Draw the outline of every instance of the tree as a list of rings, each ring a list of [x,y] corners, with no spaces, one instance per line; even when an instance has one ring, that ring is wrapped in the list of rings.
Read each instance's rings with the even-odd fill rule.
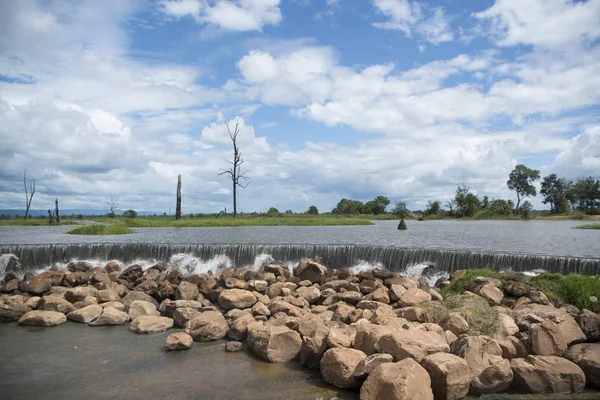
[[[105,202],[109,205],[110,209],[110,211],[107,215],[111,218],[115,218],[116,214],[116,209],[118,205],[119,199],[120,198],[112,199],[114,198],[110,198],[110,200]]]
[[[454,208],[456,204],[455,200],[449,200],[445,202],[444,207],[448,209],[448,213],[451,215],[455,214],[454,213]]]
[[[484,209],[486,209],[487,208],[489,204],[489,200],[488,196],[484,196],[482,200],[481,208]]]
[[[332,211],[333,214],[358,214],[363,213],[364,205],[361,201],[355,200],[345,199],[345,198],[340,200],[340,201]]]
[[[308,209],[306,213],[309,214],[314,215],[318,215],[319,213],[318,209],[315,205],[311,205]]]
[[[543,178],[540,193],[544,196],[543,203],[546,204],[550,204],[552,213],[564,213],[568,211],[567,196],[566,197],[567,183],[563,178],[558,178],[556,174],[552,174]]]
[[[406,218],[410,215],[410,211],[408,209],[406,205],[406,202],[401,201],[397,201],[392,211],[392,213],[402,219]]]
[[[278,209],[274,207],[270,207],[268,211],[267,212],[267,216],[272,217],[279,217],[280,215],[280,213]]]
[[[25,206],[26,208],[25,213],[25,217],[23,218],[27,219],[32,200],[35,193],[35,179],[30,179],[29,182],[29,186],[26,177],[26,170],[24,170],[23,180],[24,184],[25,198]]]
[[[519,209],[518,208],[519,213],[523,219],[527,219],[529,218],[531,213],[533,210],[533,206],[529,201],[525,201]]]
[[[56,222],[59,223],[60,223],[59,208],[58,204],[58,200],[59,199],[55,198],[55,212]]]
[[[598,212],[600,209],[600,180],[595,180],[591,176],[585,179],[578,179],[572,186],[572,196],[577,205],[577,209],[584,212],[593,214]]]
[[[131,209],[130,209],[123,212],[122,216],[128,218],[135,218],[137,217],[137,213],[135,210]]]
[[[366,202],[364,205],[362,212],[366,214],[375,214],[373,215],[385,214],[386,210],[386,207],[390,204],[390,200],[384,196],[378,196],[373,200]]]
[[[525,165],[519,164],[510,172],[507,184],[508,188],[516,192],[517,198],[516,210],[518,210],[522,199],[531,196],[536,196],[536,189],[533,183],[540,178],[540,170],[528,169]]]
[[[242,121],[236,118],[233,132],[230,128],[229,123],[225,123],[231,140],[233,145],[233,161],[227,161],[232,165],[228,170],[222,169],[220,175],[228,175],[232,182],[233,198],[233,214],[234,218],[237,217],[237,187],[245,188],[252,182],[245,175],[248,171],[241,172],[241,166],[244,162],[242,154],[239,150],[237,143],[238,135],[241,131],[242,125]],[[240,179],[246,182],[245,184],[241,183]]]
[[[181,175],[178,175],[177,189],[176,192],[176,214],[175,219],[180,221],[181,217]]]
[[[431,215],[435,215],[439,213],[441,208],[441,205],[439,201],[430,201],[432,200],[428,201],[428,205],[424,213],[426,216]]]

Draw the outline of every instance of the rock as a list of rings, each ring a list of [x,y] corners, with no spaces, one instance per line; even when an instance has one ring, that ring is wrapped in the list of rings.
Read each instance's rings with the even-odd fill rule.
[[[397,302],[400,298],[403,293],[407,290],[403,285],[399,284],[391,284],[389,288],[389,292],[390,300],[393,302]]]
[[[120,279],[130,282],[134,282],[143,277],[143,271],[141,266],[136,264],[134,264],[125,269],[119,276],[119,280]]]
[[[256,302],[252,308],[252,313],[255,315],[269,316],[272,314],[271,313],[267,306],[261,302]]]
[[[0,265],[4,266],[4,274],[13,273],[19,273],[21,270],[21,264],[19,259],[16,255],[12,254],[2,254],[0,257]]]
[[[385,363],[389,363],[393,362],[393,356],[388,354],[380,353],[376,353],[368,356],[359,363],[356,367],[354,372],[354,376],[358,379],[365,379],[375,368],[381,364]]]
[[[299,355],[300,363],[307,367],[316,369],[320,368],[320,361],[323,355],[328,348],[326,341],[327,335],[327,330],[317,330],[313,336],[305,336],[301,339],[303,341]]]
[[[570,347],[564,357],[575,363],[582,369],[585,375],[587,384],[592,387],[600,390],[600,344],[596,343],[587,343],[583,344],[577,344]]]
[[[463,269],[459,270],[457,270],[452,273],[450,278],[452,281],[461,279],[465,277],[467,272],[467,270]]]
[[[431,295],[423,290],[416,288],[410,288],[401,295],[399,300],[399,304],[403,307],[411,306],[417,304],[427,301],[431,301]]]
[[[460,313],[454,312],[449,314],[447,318],[442,321],[442,326],[444,330],[449,330],[457,336],[459,336],[463,334],[468,333],[469,329],[469,324]]]
[[[136,300],[131,302],[129,306],[128,313],[130,319],[133,320],[140,316],[159,316],[160,312],[157,309],[153,303],[147,301],[141,300]]]
[[[101,303],[109,302],[114,301],[120,301],[121,299],[116,290],[112,289],[105,289],[103,290],[99,290],[97,294],[98,302]]]
[[[563,356],[567,349],[567,343],[558,325],[550,320],[544,320],[541,324],[537,324],[531,327],[530,331],[530,339],[533,352],[538,355],[551,356]]]
[[[511,366],[514,375],[513,386],[518,390],[527,393],[580,393],[584,388],[586,380],[583,370],[573,362],[563,358],[554,356],[528,356],[524,359],[518,358],[511,360]]]
[[[287,268],[281,265],[272,263],[272,264],[265,265],[263,268],[264,272],[268,272],[273,273],[276,277],[281,276],[285,276],[283,277],[289,276],[289,272]]]
[[[533,303],[545,305],[549,305],[550,303],[546,295],[542,292],[538,290],[531,290],[529,296]]]
[[[151,296],[156,294],[158,290],[158,285],[155,281],[151,280],[145,280],[135,287],[135,290],[138,291],[145,293]]]
[[[586,336],[588,341],[596,342],[600,342],[600,315],[585,309],[577,316],[576,320],[579,325]]]
[[[379,346],[379,340],[384,336],[393,332],[397,331],[396,329],[388,326],[376,325],[368,322],[363,324],[357,325],[357,331],[354,342],[354,348],[363,351],[367,356],[372,354],[381,352]]]
[[[102,314],[92,322],[87,325],[93,326],[116,325],[121,325],[128,321],[129,317],[127,313],[118,310],[112,307],[103,307]]]
[[[184,350],[192,348],[193,340],[191,336],[184,332],[177,332],[169,335],[166,340],[164,346],[167,351]]]
[[[81,271],[79,272],[73,272],[69,274],[66,274],[64,278],[64,282],[67,286],[74,287],[87,284],[90,277],[91,277],[92,273],[91,271]]]
[[[12,322],[17,321],[25,314],[30,310],[28,307],[21,303],[12,302],[7,304],[0,304],[0,322]]]
[[[268,286],[268,285],[267,281],[255,279],[257,280],[251,280],[247,282],[249,290],[254,290],[258,292],[263,293],[265,292]]]
[[[68,301],[63,298],[56,296],[49,295],[42,298],[38,304],[38,309],[48,311],[53,311],[60,312],[66,315],[73,311],[75,311],[75,307]]]
[[[475,394],[484,394],[501,392],[507,390],[510,386],[513,379],[513,373],[510,366],[510,362],[506,359],[498,358],[496,362],[488,367],[480,374],[471,380],[470,393]]]
[[[228,289],[222,291],[219,296],[219,305],[224,309],[228,310],[236,308],[241,309],[252,307],[257,301],[256,297],[250,291],[239,289]]]
[[[67,273],[63,270],[47,270],[49,271],[45,271],[38,276],[40,278],[47,278],[51,280],[53,286],[57,286],[61,285],[63,281],[66,274]]]
[[[74,303],[83,301],[87,297],[97,297],[99,291],[95,288],[90,286],[81,286],[69,289],[65,292],[64,297],[68,302]]]
[[[174,322],[173,319],[166,317],[150,315],[140,315],[134,319],[131,323],[129,328],[132,332],[145,334],[150,333],[155,333],[164,332],[169,329],[173,327]]]
[[[397,227],[397,230],[407,230],[407,226],[405,221],[402,219],[399,223]]]
[[[444,330],[443,336],[446,340],[449,346],[453,346],[451,345],[459,338],[454,333],[448,330],[446,330],[445,332]]]
[[[225,348],[227,352],[238,352],[242,350],[243,348],[243,343],[238,341],[228,341]]]
[[[34,310],[36,311],[30,311],[21,316],[21,317],[18,321],[18,325],[31,326],[39,326],[50,327],[59,325],[63,323],[67,320],[66,316],[62,313],[54,311]]]
[[[525,283],[517,281],[512,281],[507,284],[504,290],[507,294],[511,296],[518,297],[528,296],[530,292],[533,288]]]
[[[11,293],[15,291],[19,290],[19,279],[16,278],[8,280],[0,285],[0,292],[5,293]]]
[[[488,301],[490,305],[498,305],[502,300],[504,296],[503,292],[495,285],[491,283],[487,283],[479,287],[475,292],[477,294],[482,297]]]
[[[91,263],[84,261],[72,261],[67,264],[67,270],[71,272],[86,272],[91,271],[94,267]]]
[[[377,301],[381,303],[388,304],[390,303],[390,297],[389,297],[387,288],[379,288],[364,297],[365,300],[370,300]]]
[[[248,325],[255,322],[254,318],[251,314],[245,313],[239,317],[234,320],[230,325],[227,335],[229,338],[235,341],[242,341],[246,339],[247,335],[247,329]]]
[[[314,260],[310,259],[301,259],[298,265],[294,270],[294,275],[302,280],[308,280],[314,283],[323,283],[325,279],[325,267],[319,263]]]
[[[107,307],[111,307],[120,311],[124,311],[125,310],[125,306],[120,302],[115,301],[113,302],[102,303],[101,305],[103,308]]]
[[[586,336],[574,318],[570,314],[566,313],[555,318],[554,321],[557,325],[564,339],[568,346],[572,344],[586,342]]]
[[[431,295],[432,299],[432,301],[443,301],[443,297],[439,290],[437,289],[431,288],[427,290],[427,293]]]
[[[449,400],[460,399],[464,397],[468,394],[470,386],[470,373],[468,365],[465,360],[455,355],[446,353],[436,353],[425,357],[421,362],[421,366],[427,371],[431,379],[433,395],[437,399],[445,399]]]
[[[222,339],[227,333],[229,327],[225,319],[221,313],[217,311],[207,311],[202,313],[194,319],[188,321],[185,325],[186,332],[196,341],[202,342],[218,340]]]
[[[105,266],[104,268],[107,273],[109,273],[116,272],[121,270],[121,266],[119,262],[112,260],[114,261],[109,261]]]
[[[323,376],[323,380],[328,383],[339,388],[346,389],[353,389],[360,386],[360,381],[354,374],[358,364],[366,359],[366,354],[359,350],[340,347],[338,348],[332,348],[326,351],[323,356],[320,363],[320,369]]]
[[[283,326],[265,326],[257,323],[248,326],[248,338],[247,342],[250,349],[258,356],[272,363],[283,363],[293,360],[298,354],[302,346],[302,339],[298,333]]]
[[[498,327],[495,333],[494,337],[500,339],[505,338],[509,336],[513,336],[519,332],[519,328],[512,317],[508,315],[503,313],[498,313]]]
[[[136,291],[132,291],[127,294],[123,297],[122,302],[126,307],[126,308],[130,306],[133,301],[139,300],[146,301],[152,303],[157,309],[159,304],[158,303],[154,298],[147,294],[142,292]]]
[[[194,284],[186,281],[182,281],[179,285],[176,290],[175,295],[176,300],[195,300],[199,293],[199,288]]]
[[[353,342],[353,335],[351,335],[348,329],[334,328],[329,331],[327,338],[327,343],[330,348],[343,347],[348,348],[352,346]]]
[[[307,300],[309,304],[313,304],[317,302],[320,298],[321,294],[321,292],[318,288],[314,287],[299,287],[295,292],[297,295]]]
[[[431,386],[431,378],[425,369],[412,359],[407,359],[394,363],[384,363],[375,368],[367,378],[360,390],[360,400],[377,400],[381,399],[392,400],[433,400],[434,398]]]
[[[89,323],[95,320],[101,315],[103,308],[101,305],[88,305],[88,306],[75,310],[67,314],[67,318],[75,322],[85,323]]]
[[[440,352],[449,352],[450,348],[445,339],[437,333],[428,331],[404,330],[402,331],[396,331],[382,336],[378,341],[377,345],[382,352],[393,355],[394,359],[399,361],[407,358],[411,358],[419,362],[427,355]]]
[[[172,313],[172,317],[174,320],[176,325],[180,327],[184,327],[187,322],[192,319],[197,317],[202,313],[198,309],[190,307],[179,307]]]
[[[36,277],[29,280],[24,280],[19,283],[19,291],[31,294],[32,295],[41,295],[46,292],[50,290],[52,286],[52,281],[47,278],[40,278]]]

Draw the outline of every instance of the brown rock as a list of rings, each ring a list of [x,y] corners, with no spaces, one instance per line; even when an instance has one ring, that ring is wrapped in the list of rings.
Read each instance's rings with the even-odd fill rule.
[[[11,302],[7,303],[0,303],[0,322],[12,322],[17,321],[25,314],[31,310],[27,306],[22,303],[18,302]]]
[[[513,336],[520,331],[514,320],[511,316],[503,313],[498,313],[498,327],[494,337],[500,339],[505,338],[509,336]]]
[[[92,326],[117,325],[121,325],[129,320],[128,314],[124,312],[111,307],[104,307],[101,315],[92,322],[87,325]]]
[[[18,321],[18,325],[31,326],[39,326],[50,327],[59,325],[67,321],[66,316],[62,313],[54,311],[34,310],[36,311],[30,311],[21,316],[21,317]]]
[[[155,333],[164,332],[169,329],[173,327],[174,322],[173,319],[166,317],[150,315],[140,315],[134,319],[131,323],[129,328],[132,332],[145,334],[150,333]]]
[[[333,348],[340,347],[344,347],[348,348],[352,346],[354,337],[351,333],[348,328],[334,328],[329,331],[329,333],[327,337],[327,341],[328,347]]]
[[[136,264],[134,264],[125,269],[120,275],[119,278],[120,279],[131,282],[134,282],[139,279],[143,276],[143,271],[141,266]]]
[[[73,311],[75,311],[75,307],[68,301],[63,298],[56,296],[49,295],[43,297],[38,304],[38,309],[48,311],[54,311],[62,313],[66,315]]]
[[[238,352],[243,350],[243,343],[238,341],[230,341],[226,343],[226,347],[225,348],[227,352]]]
[[[585,375],[587,384],[592,387],[600,390],[600,344],[596,343],[586,343],[582,344],[577,344],[569,348],[569,349],[565,355],[565,357],[578,365],[583,371]]]
[[[377,345],[382,352],[393,355],[394,359],[399,361],[407,358],[411,358],[419,362],[427,355],[440,352],[449,352],[450,349],[445,339],[435,332],[410,330],[403,330],[390,333],[383,336],[379,339]]]
[[[455,355],[446,353],[436,353],[425,357],[421,362],[421,366],[426,370],[431,378],[433,395],[437,399],[445,399],[449,400],[460,399],[464,397],[468,394],[470,386],[470,373],[468,365],[465,360]]]
[[[128,313],[129,319],[133,320],[140,316],[159,316],[160,312],[157,309],[153,303],[147,301],[141,300],[134,300],[129,306]]]
[[[199,316],[202,313],[198,309],[190,307],[179,307],[172,313],[172,317],[174,320],[176,325],[180,327],[184,327],[187,322]]]
[[[191,336],[184,332],[177,332],[169,335],[167,338],[164,346],[167,351],[184,350],[192,348],[193,340]]]
[[[248,325],[255,322],[254,318],[251,314],[245,313],[234,320],[230,325],[227,335],[229,338],[235,341],[243,341],[247,338],[248,328],[247,330]]]
[[[357,331],[354,342],[354,348],[362,351],[367,355],[381,352],[379,346],[379,342],[382,337],[393,332],[397,331],[397,329],[387,326],[378,325],[370,323],[365,323],[363,324],[357,325]]]
[[[121,299],[116,290],[112,289],[105,289],[104,290],[100,290],[97,294],[98,302],[101,303],[109,302],[114,301],[118,301]]]
[[[142,292],[137,291],[133,291],[128,293],[122,298],[122,303],[127,307],[129,307],[133,301],[140,300],[146,301],[152,303],[157,309],[158,307],[158,303],[154,298],[147,294]]]
[[[513,373],[510,366],[510,362],[506,359],[498,358],[494,364],[489,366],[480,374],[471,380],[470,393],[477,394],[484,394],[501,392],[507,390],[510,386],[513,379]]]
[[[354,374],[358,364],[366,359],[366,354],[359,350],[340,347],[341,348],[332,348],[326,351],[321,359],[320,366],[324,381],[342,389],[352,389],[360,386],[360,381]]]
[[[273,273],[275,277],[282,276],[286,277],[289,276],[289,272],[287,268],[284,266],[277,264],[269,264],[265,266],[264,265],[263,271],[269,273]]]
[[[481,286],[475,290],[475,293],[487,300],[491,305],[496,305],[500,304],[504,296],[503,292],[495,285],[491,283],[488,283]]]
[[[384,363],[375,368],[368,377],[362,386],[360,392],[360,400],[377,400],[381,399],[392,400],[433,400],[434,398],[431,386],[431,378],[425,369],[412,359],[407,359],[394,363]]]
[[[311,336],[304,336],[302,339],[303,342],[299,354],[300,363],[306,367],[316,369],[320,368],[320,361],[323,355],[328,348],[326,340],[327,336],[327,330],[318,330]]]
[[[105,266],[104,268],[107,273],[111,273],[113,272],[120,271],[121,270],[121,266],[119,262],[115,261],[109,261]]]
[[[511,366],[514,376],[513,385],[517,390],[529,393],[578,393],[583,390],[586,382],[584,372],[574,363],[564,358],[553,356],[528,356],[524,359],[518,358],[511,360]]]
[[[588,310],[584,309],[577,317],[576,319],[582,330],[586,336],[588,341],[596,342],[600,342],[600,315]]]
[[[115,301],[113,302],[102,303],[101,305],[103,308],[107,307],[111,307],[120,311],[124,311],[125,310],[125,306],[120,302]]]
[[[89,323],[93,321],[101,315],[103,308],[101,305],[88,305],[88,306],[75,310],[67,314],[67,318],[75,322],[85,323]]]
[[[522,282],[514,281],[509,282],[504,289],[507,294],[511,296],[518,297],[529,296],[530,291],[534,288]]]
[[[544,320],[541,324],[537,324],[531,327],[530,331],[530,337],[532,349],[535,354],[549,356],[553,355],[556,356],[563,356],[567,349],[567,342],[563,336],[559,326],[550,320]]]
[[[469,329],[469,324],[461,314],[456,312],[454,312],[449,314],[447,318],[442,321],[442,326],[445,330],[449,330],[457,336],[459,336],[463,334],[468,333]]]
[[[302,259],[294,270],[294,275],[302,280],[308,280],[314,283],[323,283],[325,279],[325,267],[319,263],[314,260],[308,259]]]
[[[358,379],[365,379],[375,368],[381,364],[385,363],[389,363],[393,362],[393,356],[388,354],[380,353],[376,353],[368,356],[357,365],[353,375]]]
[[[298,333],[283,326],[265,326],[258,323],[248,326],[248,338],[247,342],[250,349],[258,356],[272,363],[281,363],[293,360],[298,354],[302,346],[302,339]]]
[[[188,333],[196,341],[202,342],[218,340],[222,339],[227,333],[229,327],[225,319],[221,313],[216,311],[207,311],[202,313],[194,319],[188,321],[185,326],[186,333]]]
[[[97,297],[99,291],[95,288],[90,286],[81,286],[69,289],[65,292],[64,297],[68,302],[74,303],[82,301],[87,297]]]
[[[175,295],[176,300],[195,300],[199,293],[199,288],[194,284],[186,281],[182,281],[179,285],[176,290]]]
[[[42,278],[36,277],[29,280],[24,280],[19,283],[19,291],[31,294],[32,295],[41,295],[46,292],[50,290],[52,286],[52,281],[47,278]]]
[[[93,264],[90,263],[85,261],[72,261],[67,264],[67,270],[71,272],[85,272],[90,271],[94,268]]]
[[[300,287],[296,289],[295,294],[300,297],[305,298],[308,303],[313,304],[317,302],[320,298],[321,294],[321,292],[318,288],[314,287],[310,286],[312,287]]]
[[[431,301],[431,295],[423,290],[416,288],[410,288],[400,296],[398,303],[403,307],[411,306],[417,304],[428,301]]]
[[[465,277],[467,272],[467,270],[463,269],[459,270],[457,270],[452,273],[451,278],[452,281],[461,279]]]

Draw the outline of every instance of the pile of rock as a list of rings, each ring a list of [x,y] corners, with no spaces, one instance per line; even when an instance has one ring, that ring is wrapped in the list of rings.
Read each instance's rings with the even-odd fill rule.
[[[426,280],[415,280],[381,268],[354,274],[350,269],[338,270],[327,269],[315,260],[303,259],[292,272],[282,265],[268,264],[260,272],[225,267],[214,274],[184,275],[180,269],[160,262],[147,270],[133,264],[122,271],[119,263],[111,262],[101,269],[84,262],[71,262],[66,270],[54,268],[40,274],[26,273],[22,280],[8,272],[0,289],[4,294],[0,296],[0,321],[17,321],[22,325],[55,326],[69,320],[90,325],[120,325],[130,321],[129,330],[138,333],[164,332],[176,326],[185,331],[170,334],[164,346],[168,350],[188,349],[195,341],[204,342],[228,338],[227,351],[238,351],[246,348],[266,361],[280,363],[296,360],[307,367],[319,369],[326,382],[343,389],[360,389],[361,399],[458,399],[470,394],[496,393],[510,390],[525,393],[578,393],[586,386],[600,388],[600,315],[570,306],[557,308],[550,304],[546,296],[523,282],[516,280],[504,285],[498,280],[478,277],[464,294],[443,299],[439,288],[430,288]],[[457,271],[450,280],[463,279],[464,271]],[[448,279],[441,279],[437,286],[450,283]]]

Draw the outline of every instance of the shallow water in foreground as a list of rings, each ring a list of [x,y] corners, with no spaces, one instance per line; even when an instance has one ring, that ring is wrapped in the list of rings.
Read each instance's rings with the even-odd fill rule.
[[[0,354],[2,358],[0,369],[0,399],[76,399],[80,400],[113,399],[145,400],[158,399],[358,399],[358,392],[344,391],[324,383],[318,370],[306,369],[297,362],[282,364],[272,364],[262,361],[247,353],[227,353],[224,349],[225,341],[206,343],[195,343],[191,350],[167,353],[162,347],[167,334],[141,335],[128,331],[127,326],[95,327],[68,322],[55,328],[21,327],[13,323],[0,325]]]

